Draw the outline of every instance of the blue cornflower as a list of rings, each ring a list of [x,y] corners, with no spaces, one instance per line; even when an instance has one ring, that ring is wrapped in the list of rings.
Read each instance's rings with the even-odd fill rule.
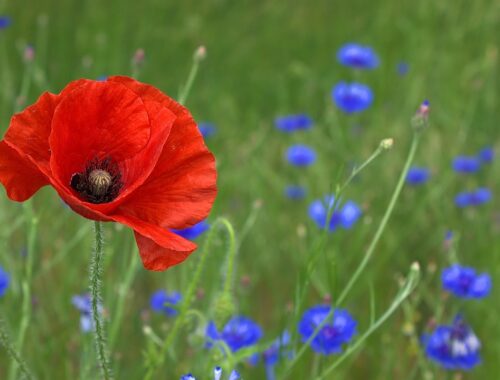
[[[215,367],[213,373],[213,379],[216,380],[221,380],[222,378],[222,368],[220,367]],[[235,370],[233,370],[230,374],[228,380],[238,380],[241,378],[239,373]],[[185,375],[181,376],[180,380],[196,380],[196,378],[190,373]]]
[[[490,274],[485,273],[477,274],[474,268],[462,266],[458,264],[453,265],[444,269],[441,275],[442,284],[444,289],[461,298],[473,298],[477,299],[485,297],[490,293],[492,285]]]
[[[303,199],[306,195],[306,190],[303,186],[297,185],[288,185],[285,189],[285,196],[290,199],[295,200],[299,200]]]
[[[409,64],[405,62],[399,62],[396,67],[397,71],[397,73],[401,76],[403,76],[407,74],[409,70]]]
[[[108,77],[108,75],[102,74],[104,75],[99,75],[96,80],[102,82],[107,81]]]
[[[335,86],[332,91],[332,97],[338,108],[349,114],[363,111],[371,105],[373,101],[373,94],[370,88],[365,85],[357,83],[349,83],[341,82]]]
[[[492,147],[490,146],[489,146],[482,148],[478,153],[478,158],[484,163],[490,163],[493,161],[494,157],[494,151]]]
[[[174,316],[178,314],[178,312],[173,306],[177,305],[181,301],[182,297],[180,293],[175,291],[168,293],[164,290],[158,290],[151,295],[150,301],[150,305],[152,310],[156,312],[165,314],[167,316]]]
[[[455,171],[459,173],[467,174],[476,172],[480,169],[481,165],[480,159],[474,156],[457,156],[453,161],[452,166]]]
[[[206,122],[203,122],[198,124],[198,127],[201,133],[204,138],[207,138],[215,134],[217,129],[216,128],[214,124]]]
[[[10,17],[6,16],[0,16],[0,29],[4,29],[10,26],[12,22]]]
[[[478,206],[488,202],[491,200],[492,196],[491,190],[487,188],[479,188],[471,192],[462,192],[458,194],[455,198],[455,203],[458,207],[462,208],[470,206]]]
[[[288,132],[289,133],[294,132],[300,130],[306,130],[311,128],[313,124],[313,120],[309,116],[305,114],[296,114],[292,115],[282,116],[275,118],[275,124],[276,128],[284,132]]]
[[[462,316],[457,316],[451,325],[440,325],[430,334],[424,335],[422,340],[425,348],[426,355],[432,360],[436,362],[446,369],[453,370],[469,370],[481,362],[480,351],[481,346],[480,341],[469,326],[464,322]]]
[[[80,311],[80,328],[82,332],[86,333],[91,331],[94,327],[94,322],[92,316],[92,306],[91,299],[90,295],[85,293],[86,294],[76,295],[72,297],[72,303],[75,308]],[[103,312],[103,308],[101,304],[98,304],[98,311],[101,315]]]
[[[349,43],[342,46],[337,53],[337,60],[343,65],[359,69],[372,69],[376,68],[379,64],[379,59],[377,55],[372,48],[358,44],[354,43]]]
[[[172,233],[173,232],[185,238],[190,240],[194,240],[195,239],[206,231],[210,228],[210,224],[205,220],[202,221],[190,227],[180,230],[172,229]]]
[[[320,330],[311,343],[311,347],[315,352],[326,355],[340,353],[342,350],[342,345],[350,342],[356,332],[357,323],[347,311],[342,309],[334,309],[333,315],[331,315],[326,323]],[[325,319],[331,311],[331,306],[327,305],[317,305],[305,311],[298,325],[298,330],[302,337],[302,341],[305,342],[311,337],[316,329]]]
[[[409,170],[406,177],[406,181],[408,184],[415,185],[419,185],[425,183],[430,177],[430,171],[428,168],[420,167],[413,167],[409,169]]]
[[[9,286],[10,281],[10,277],[8,273],[4,271],[2,267],[0,267],[0,297],[2,297],[6,292]]]
[[[209,322],[206,329],[206,335],[208,339],[207,347],[211,347],[215,344],[217,340],[221,340],[230,348],[233,353],[243,348],[251,346],[257,343],[261,338],[263,334],[260,326],[249,318],[242,316],[235,316],[229,320],[220,333],[213,321]]]
[[[312,164],[316,161],[316,153],[313,149],[308,146],[301,144],[297,144],[288,148],[286,154],[286,158],[290,164],[297,166],[303,167],[308,166]]]
[[[354,201],[348,200],[340,209],[338,205],[331,215],[328,225],[329,231],[334,231],[339,225],[345,229],[350,229],[357,221],[362,214],[360,207]],[[309,216],[322,230],[326,227],[328,212],[330,208],[334,206],[334,196],[325,196],[323,200],[316,200],[309,205]]]

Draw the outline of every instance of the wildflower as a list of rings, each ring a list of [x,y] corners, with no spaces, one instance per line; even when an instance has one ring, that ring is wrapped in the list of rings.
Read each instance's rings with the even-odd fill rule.
[[[313,124],[312,119],[308,115],[304,114],[293,114],[295,115],[290,115],[278,117],[275,120],[275,124],[276,128],[284,132],[294,132],[298,130],[306,130],[311,128]]]
[[[80,328],[82,332],[86,333],[91,331],[94,327],[94,322],[92,316],[92,307],[91,298],[89,294],[83,294],[81,295],[76,295],[72,297],[72,303],[80,312]],[[101,315],[103,312],[103,308],[101,304],[98,304],[98,311]]]
[[[216,174],[214,157],[208,150],[198,129],[188,110],[152,86],[121,76],[114,76],[103,82],[82,79],[72,82],[58,95],[44,93],[36,103],[13,117],[4,139],[0,143],[0,179],[10,199],[24,202],[43,186],[52,185],[64,201],[76,212],[89,219],[122,223],[133,229],[143,264],[149,270],[164,270],[183,261],[196,248],[195,244],[170,231],[191,226],[206,218],[212,206],[216,193]]]
[[[2,297],[6,292],[9,286],[10,281],[10,277],[8,273],[4,271],[2,267],[0,267],[0,297]]]
[[[24,48],[23,57],[24,61],[28,63],[33,62],[33,61],[35,58],[35,50],[33,46],[34,45],[29,44]]]
[[[477,299],[485,297],[490,293],[492,285],[490,275],[486,273],[476,274],[475,268],[465,267],[458,264],[455,264],[443,270],[441,277],[443,288],[458,297],[463,298],[473,298]]]
[[[177,305],[181,301],[182,297],[180,293],[175,291],[169,293],[164,290],[159,290],[152,294],[150,301],[150,305],[152,310],[158,313],[162,313],[170,317],[175,316],[179,313],[173,306]]]
[[[455,203],[458,207],[462,208],[470,206],[477,206],[481,205],[490,201],[492,197],[491,191],[487,188],[479,188],[470,192],[462,192],[458,194],[455,198]]]
[[[308,146],[300,144],[296,144],[288,148],[286,155],[288,162],[293,165],[303,167],[311,165],[316,161],[316,154],[314,150]]]
[[[430,334],[423,337],[423,342],[426,354],[430,359],[436,362],[446,369],[451,370],[468,370],[480,363],[480,352],[481,345],[479,340],[472,330],[463,320],[462,316],[457,316],[451,325],[440,325]]]
[[[335,354],[342,352],[342,345],[350,342],[356,332],[357,323],[347,311],[342,309],[334,309],[333,313],[328,319],[319,332],[311,342],[311,347],[315,352],[326,355]],[[307,342],[321,323],[325,320],[332,309],[330,305],[317,305],[305,311],[298,325],[298,330],[302,337],[302,342]]]
[[[410,168],[406,177],[406,181],[408,184],[415,185],[419,185],[424,183],[428,180],[430,176],[430,172],[429,169],[421,167],[413,167],[411,168]]]
[[[358,69],[372,69],[376,68],[379,64],[379,59],[377,55],[372,48],[358,44],[354,43],[349,43],[342,46],[337,53],[337,59],[342,65],[347,66]]]
[[[172,233],[173,232],[182,237],[189,240],[193,240],[195,239],[206,231],[210,228],[210,224],[205,220],[202,221],[190,227],[180,230],[172,229]]]
[[[405,62],[399,62],[396,67],[397,71],[397,73],[401,76],[403,76],[407,74],[409,70],[409,64]]]
[[[477,157],[471,156],[458,156],[453,160],[452,167],[456,172],[465,174],[477,172],[481,166],[481,161]]]
[[[0,16],[0,30],[3,29],[4,29],[10,26],[12,22],[10,17],[6,16]]]
[[[199,124],[198,127],[201,133],[204,138],[207,138],[215,134],[216,132],[216,128],[214,124],[205,122]]]
[[[99,81],[106,81],[108,79],[108,75],[103,74],[99,76],[98,76],[96,80]]]
[[[365,85],[357,83],[349,83],[341,82],[335,86],[332,91],[332,97],[338,108],[348,114],[364,111],[366,109],[373,103],[373,94],[370,88]]]
[[[490,146],[488,146],[481,149],[478,154],[478,158],[484,163],[490,163],[493,161],[494,157],[494,151],[492,147]]]
[[[344,204],[340,210],[338,206],[331,214],[331,217],[328,226],[330,232],[334,231],[339,225],[345,229],[350,229],[357,221],[362,214],[361,210],[355,202],[348,200]],[[316,200],[309,205],[309,217],[322,229],[326,228],[328,213],[333,206],[335,200],[333,195],[325,196],[323,200]]]
[[[250,319],[243,316],[235,316],[229,320],[220,333],[212,320],[206,327],[206,335],[208,339],[207,347],[212,347],[212,345],[217,344],[217,340],[222,340],[229,348],[233,353],[243,348],[251,346],[257,343],[261,338],[263,334],[260,326]]]
[[[214,368],[213,375],[213,380],[221,380],[222,378],[222,368],[218,366]],[[228,379],[229,380],[238,380],[240,379],[240,375],[236,370],[232,370]],[[180,380],[196,380],[196,378],[190,373],[185,375],[181,376]]]
[[[285,196],[290,199],[294,200],[298,200],[303,199],[306,195],[306,190],[303,186],[297,185],[288,185],[285,189]]]
[[[424,129],[428,126],[428,122],[430,107],[430,103],[428,100],[424,100],[420,105],[416,113],[413,117],[411,121],[412,128],[416,131],[420,131]]]

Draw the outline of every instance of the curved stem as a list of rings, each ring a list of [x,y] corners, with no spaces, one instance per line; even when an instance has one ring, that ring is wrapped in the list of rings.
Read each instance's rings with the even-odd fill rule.
[[[10,340],[5,328],[3,320],[0,319],[0,344],[4,346],[8,354],[16,364],[24,378],[29,380],[33,379],[33,378],[25,363],[20,356],[19,352],[15,348]]]
[[[395,205],[404,185],[405,179],[416,152],[420,137],[420,133],[414,133],[410,149],[403,169],[400,176],[396,187],[392,195],[391,199],[383,217],[362,261],[354,273],[349,280],[346,286],[341,293],[336,301],[336,305],[341,304],[366,267],[384,231],[388,221],[394,209]]]
[[[91,260],[90,269],[90,282],[92,314],[94,325],[94,331],[93,329],[97,353],[97,357],[102,375],[105,380],[112,379],[106,347],[103,327],[103,323],[99,309],[100,300],[101,298],[100,293],[102,265],[104,252],[103,251],[103,244],[102,227],[101,222],[97,221],[95,223],[95,245],[94,254]]]

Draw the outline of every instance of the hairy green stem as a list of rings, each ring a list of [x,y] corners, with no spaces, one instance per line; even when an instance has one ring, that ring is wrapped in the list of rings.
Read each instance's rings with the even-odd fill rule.
[[[19,352],[16,350],[9,338],[9,336],[6,330],[4,321],[0,318],[0,344],[4,347],[7,352],[8,356],[15,362],[21,373],[24,379],[28,379],[29,380],[33,378],[24,361],[20,356]]]
[[[388,221],[395,207],[398,198],[403,188],[407,174],[416,153],[420,137],[420,132],[414,132],[410,149],[407,158],[395,189],[390,200],[389,204],[374,236],[364,256],[362,261],[350,278],[347,284],[335,302],[337,306],[342,303],[366,267],[375,250],[376,247],[386,227]]]
[[[200,53],[200,49],[205,49],[200,46],[194,54],[193,58],[193,62],[187,79],[179,94],[178,99],[179,103],[184,104],[186,101],[190,92],[195,79],[197,75],[201,60],[204,58]]]
[[[21,287],[23,296],[21,308],[21,320],[16,345],[19,351],[22,352],[26,334],[31,318],[32,307],[31,290],[34,256],[34,249],[38,223],[38,219],[34,215],[31,201],[26,201],[23,205],[25,220],[28,229],[26,253],[26,258],[25,275],[23,279]],[[15,379],[17,374],[18,366],[17,362],[12,362],[10,367],[8,380],[12,380]]]
[[[93,331],[94,335],[97,353],[97,357],[101,373],[104,379],[107,380],[112,379],[108,356],[107,355],[103,324],[99,308],[101,297],[100,291],[101,285],[101,277],[103,261],[103,240],[102,225],[100,221],[95,221],[95,245],[94,254],[91,260],[90,269],[90,282],[91,300],[92,314],[94,325]]]

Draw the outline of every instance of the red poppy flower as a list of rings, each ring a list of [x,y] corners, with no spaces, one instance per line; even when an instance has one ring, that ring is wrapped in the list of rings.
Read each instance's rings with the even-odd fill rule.
[[[143,263],[147,269],[160,271],[181,262],[196,248],[195,244],[173,233],[170,229],[181,229],[193,225],[207,217],[216,195],[216,173],[214,157],[206,147],[196,124],[188,110],[155,88],[127,77],[115,76],[103,82],[82,79],[69,83],[59,95],[44,92],[37,102],[13,117],[4,139],[0,143],[0,181],[4,186],[10,199],[21,202],[27,200],[42,186],[51,185],[72,209],[87,218],[100,221],[115,221],[133,228]]]

